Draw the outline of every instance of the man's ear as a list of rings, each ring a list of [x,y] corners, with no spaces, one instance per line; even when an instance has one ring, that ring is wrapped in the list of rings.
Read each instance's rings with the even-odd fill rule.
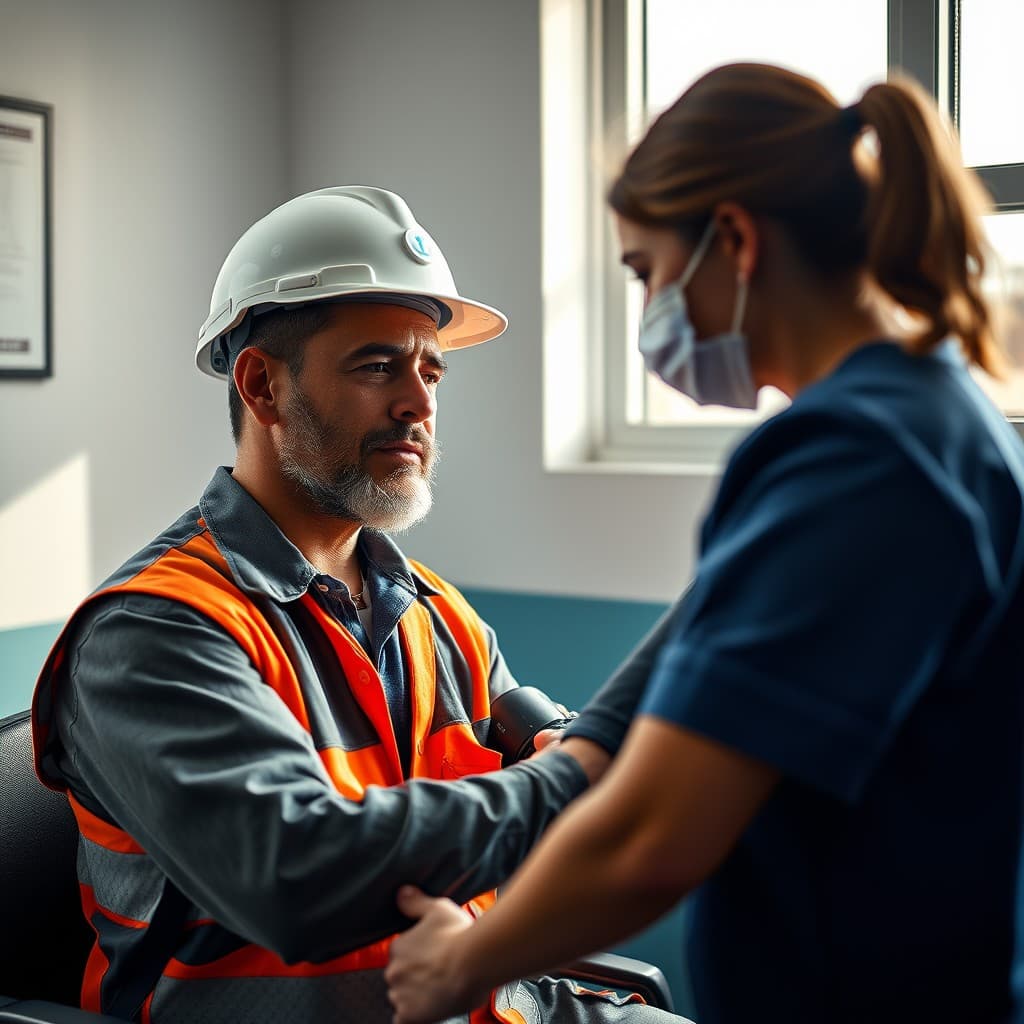
[[[246,347],[238,356],[233,369],[233,380],[241,400],[259,424],[268,427],[278,422],[280,414],[278,383],[280,365],[278,360],[255,346]]]
[[[737,276],[749,281],[757,266],[760,244],[760,232],[756,219],[746,208],[731,200],[717,204],[714,215],[725,251],[736,267]]]

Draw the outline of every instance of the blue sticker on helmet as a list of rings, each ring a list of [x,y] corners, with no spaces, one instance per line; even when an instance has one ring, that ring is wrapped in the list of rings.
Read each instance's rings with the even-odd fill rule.
[[[404,241],[407,249],[412,258],[423,264],[429,264],[434,258],[435,247],[433,241],[429,235],[419,227],[414,227],[407,230],[404,236]]]

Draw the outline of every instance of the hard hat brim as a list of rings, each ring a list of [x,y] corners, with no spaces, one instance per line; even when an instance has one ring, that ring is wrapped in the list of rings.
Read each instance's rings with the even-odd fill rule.
[[[274,308],[285,308],[347,298],[357,299],[360,294],[388,294],[420,295],[444,304],[451,311],[451,320],[438,330],[438,340],[442,349],[448,351],[474,346],[497,338],[507,329],[508,321],[504,314],[491,306],[463,297],[381,284],[336,288],[326,294],[322,285],[314,284],[307,288],[292,288],[284,296],[275,289],[262,294],[256,292],[232,307],[230,303],[213,313],[202,328],[195,355],[196,367],[207,375],[226,381],[229,375],[216,371],[211,363],[211,348],[216,339],[239,324],[247,311],[266,312]]]

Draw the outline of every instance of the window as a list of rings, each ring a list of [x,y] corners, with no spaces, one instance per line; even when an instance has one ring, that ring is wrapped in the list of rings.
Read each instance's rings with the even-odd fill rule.
[[[907,69],[933,93],[958,129],[965,164],[974,167],[994,198],[996,213],[986,218],[986,229],[995,257],[987,270],[985,287],[996,308],[1000,327],[1012,363],[1008,379],[999,382],[978,373],[979,382],[1024,435],[1024,125],[1017,112],[1014,41],[1024,29],[1024,5],[1014,0],[889,0],[889,64]]]
[[[579,140],[586,155],[576,170],[588,183],[574,226],[592,240],[578,269],[584,300],[576,325],[586,337],[588,370],[585,427],[574,449],[592,462],[681,464],[706,473],[720,465],[732,444],[759,419],[783,406],[784,396],[764,390],[756,413],[696,406],[646,373],[635,346],[643,292],[622,271],[604,199],[608,175],[651,120],[702,72],[725,61],[756,60],[782,64],[820,79],[842,103],[854,101],[868,83],[885,77],[888,68],[904,68],[932,92],[960,129],[965,160],[975,167],[996,199],[997,211],[986,223],[997,254],[985,286],[1000,301],[1011,350],[1024,368],[1024,120],[1016,119],[1011,47],[1024,31],[1024,3],[1012,0],[794,0],[763,4],[740,0],[575,0],[544,0],[545,33],[562,16],[564,40],[590,40],[578,70],[588,95],[582,111],[589,136]],[[1015,370],[1007,382],[981,381],[1008,414],[1024,414],[1024,369]],[[545,167],[549,172],[552,148],[560,144],[553,112],[545,136]],[[564,259],[557,280],[545,285],[546,300],[570,283]],[[565,52],[547,45],[546,67],[565,60]],[[558,93],[562,117],[569,113],[565,92]],[[545,217],[546,260],[551,256]],[[553,94],[545,85],[545,109]]]
[[[989,167],[1017,165],[1018,199],[1024,163],[1024,120],[1019,113],[1020,79],[1016,63],[1010,60],[1010,40],[1020,40],[1024,35],[1024,5],[1018,0],[969,0],[964,4],[956,4],[954,46],[959,58],[959,72],[955,78],[954,112],[960,127],[961,145],[965,162],[972,166]]]
[[[646,124],[665,108],[700,74],[721,63],[739,60],[764,61],[788,66],[822,80],[842,102],[852,102],[870,82],[886,76],[887,0],[863,0],[856,4],[810,0],[782,0],[774,4],[723,2],[713,6],[695,0],[648,0],[630,5],[606,2],[601,6],[606,17],[617,18],[616,30],[607,32],[605,52],[623,42],[636,53],[628,70],[637,80],[625,84],[627,137],[618,136],[626,148],[636,142]],[[610,252],[605,286],[611,292],[624,290],[620,319],[607,321],[607,431],[604,455],[625,460],[653,451],[699,465],[713,465],[744,430],[785,404],[784,396],[769,389],[761,392],[759,410],[752,412],[698,406],[645,371],[636,350],[636,335],[642,304],[642,287],[636,282],[625,281]]]

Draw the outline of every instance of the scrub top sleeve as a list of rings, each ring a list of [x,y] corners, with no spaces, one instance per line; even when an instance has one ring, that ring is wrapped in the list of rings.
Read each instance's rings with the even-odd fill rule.
[[[980,572],[969,523],[939,487],[877,428],[822,413],[782,416],[762,429],[733,459],[705,526],[697,578],[685,610],[659,654],[641,710],[709,736],[777,767],[783,774],[845,800],[855,799],[942,659],[952,630],[963,627],[971,594],[978,594]]]
[[[660,651],[671,635],[673,627],[689,594],[688,589],[661,617],[626,659],[590,700],[565,732],[566,737],[582,737],[597,743],[607,752],[613,756],[617,753],[641,702]]]

